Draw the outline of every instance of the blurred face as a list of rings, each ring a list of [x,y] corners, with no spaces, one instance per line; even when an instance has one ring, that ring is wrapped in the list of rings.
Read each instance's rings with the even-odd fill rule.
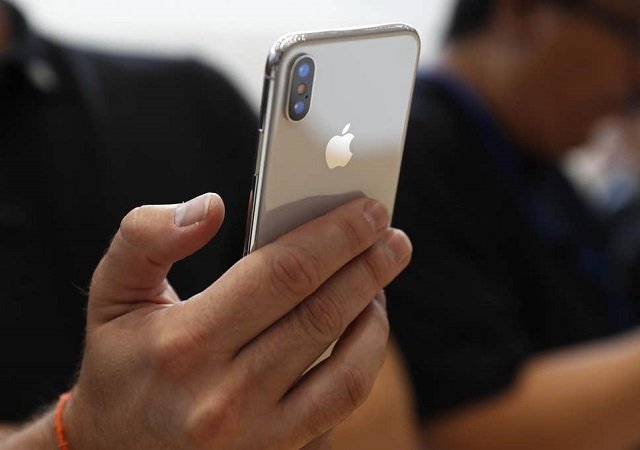
[[[638,87],[640,60],[640,0],[593,0],[585,2],[586,6],[573,9],[552,5],[539,6],[539,12],[531,14],[533,42],[531,56],[523,63],[519,99],[526,111],[521,116],[525,124],[520,128],[529,136],[521,136],[553,158],[572,147],[583,142],[596,121],[604,116],[623,112]]]

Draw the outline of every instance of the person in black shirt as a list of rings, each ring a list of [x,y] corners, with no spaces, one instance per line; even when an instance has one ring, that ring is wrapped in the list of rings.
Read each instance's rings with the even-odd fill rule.
[[[182,295],[189,296],[200,291],[241,257],[246,209],[254,161],[256,119],[247,105],[223,77],[193,60],[173,61],[110,55],[59,45],[33,33],[15,7],[2,3],[10,25],[11,41],[0,60],[0,284],[3,288],[0,304],[0,399],[0,421],[22,421],[39,406],[54,399],[68,385],[79,362],[84,325],[84,307],[91,274],[123,216],[136,205],[148,203],[180,202],[206,191],[217,191],[226,201],[228,213],[218,241],[173,270],[170,281]]]
[[[442,63],[417,81],[394,222],[413,237],[415,251],[412,265],[388,290],[392,330],[405,357],[415,388],[424,439],[436,449],[570,449],[619,450],[640,447],[640,341],[637,287],[638,280],[627,276],[632,267],[621,267],[610,252],[611,229],[583,203],[556,165],[569,149],[583,142],[597,120],[608,114],[624,114],[639,81],[640,3],[634,0],[514,1],[458,0]]]
[[[360,199],[254,253],[227,269],[241,257],[247,201],[255,154],[255,118],[236,92],[219,74],[191,60],[175,61],[105,54],[58,44],[32,33],[16,8],[0,0],[0,326],[0,423],[19,423],[69,388],[82,358],[81,371],[70,401],[60,407],[56,428],[60,449],[67,439],[71,448],[265,448],[298,449],[332,428],[364,399],[381,364],[388,327],[383,301],[370,299],[408,263],[411,245],[402,233],[389,229],[387,212],[373,200]],[[33,423],[0,439],[2,450],[55,448],[53,411]],[[300,380],[303,371],[353,322],[333,360]],[[116,236],[94,275],[89,295],[85,353],[81,352],[87,289],[93,270],[115,232]],[[333,310],[340,321],[326,316],[334,292],[351,300]],[[172,265],[202,247],[217,232],[216,240],[172,269],[169,286],[165,278]],[[226,220],[220,198],[209,193],[182,205],[178,202],[215,189],[226,200]],[[124,214],[138,204],[155,204],[169,200],[177,204],[136,208],[117,226]],[[366,286],[361,293],[343,292],[352,285]],[[312,445],[326,445],[326,437]]]

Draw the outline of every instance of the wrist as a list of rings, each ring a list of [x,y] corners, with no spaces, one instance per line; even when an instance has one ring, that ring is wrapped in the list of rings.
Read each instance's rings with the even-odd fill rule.
[[[59,398],[55,412],[54,421],[54,425],[56,437],[57,444],[60,450],[69,450],[69,446],[65,431],[64,420],[64,416],[65,410],[69,402],[73,396],[73,390],[66,393],[62,394]]]
[[[89,449],[96,450],[100,448],[109,448],[104,446],[102,442],[97,439],[97,431],[93,425],[92,408],[87,406],[88,404],[82,391],[76,386],[73,390],[73,394],[68,400],[62,412],[62,422],[64,429],[64,438],[68,444],[69,450],[80,450]]]
[[[10,436],[0,444],[0,450],[22,450],[26,449],[37,450],[58,450],[58,446],[56,441],[54,427],[54,412],[52,409],[34,422],[24,427]]]

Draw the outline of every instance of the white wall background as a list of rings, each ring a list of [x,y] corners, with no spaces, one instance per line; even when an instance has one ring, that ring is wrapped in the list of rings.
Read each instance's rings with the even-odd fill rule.
[[[26,14],[35,27],[49,35],[85,45],[136,52],[150,52],[158,54],[192,54],[215,65],[227,73],[254,106],[258,107],[265,59],[270,46],[280,35],[293,31],[362,25],[399,21],[409,23],[419,30],[422,40],[422,63],[433,61],[440,43],[440,35],[448,17],[453,0],[181,0],[13,0]]]

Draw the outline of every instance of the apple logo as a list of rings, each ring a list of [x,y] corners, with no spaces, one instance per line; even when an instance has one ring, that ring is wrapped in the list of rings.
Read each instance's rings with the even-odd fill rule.
[[[353,155],[350,148],[351,142],[355,137],[352,133],[348,133],[351,126],[351,122],[344,127],[341,135],[335,136],[330,139],[326,147],[326,160],[327,166],[331,169],[338,167],[345,167],[351,159]]]

